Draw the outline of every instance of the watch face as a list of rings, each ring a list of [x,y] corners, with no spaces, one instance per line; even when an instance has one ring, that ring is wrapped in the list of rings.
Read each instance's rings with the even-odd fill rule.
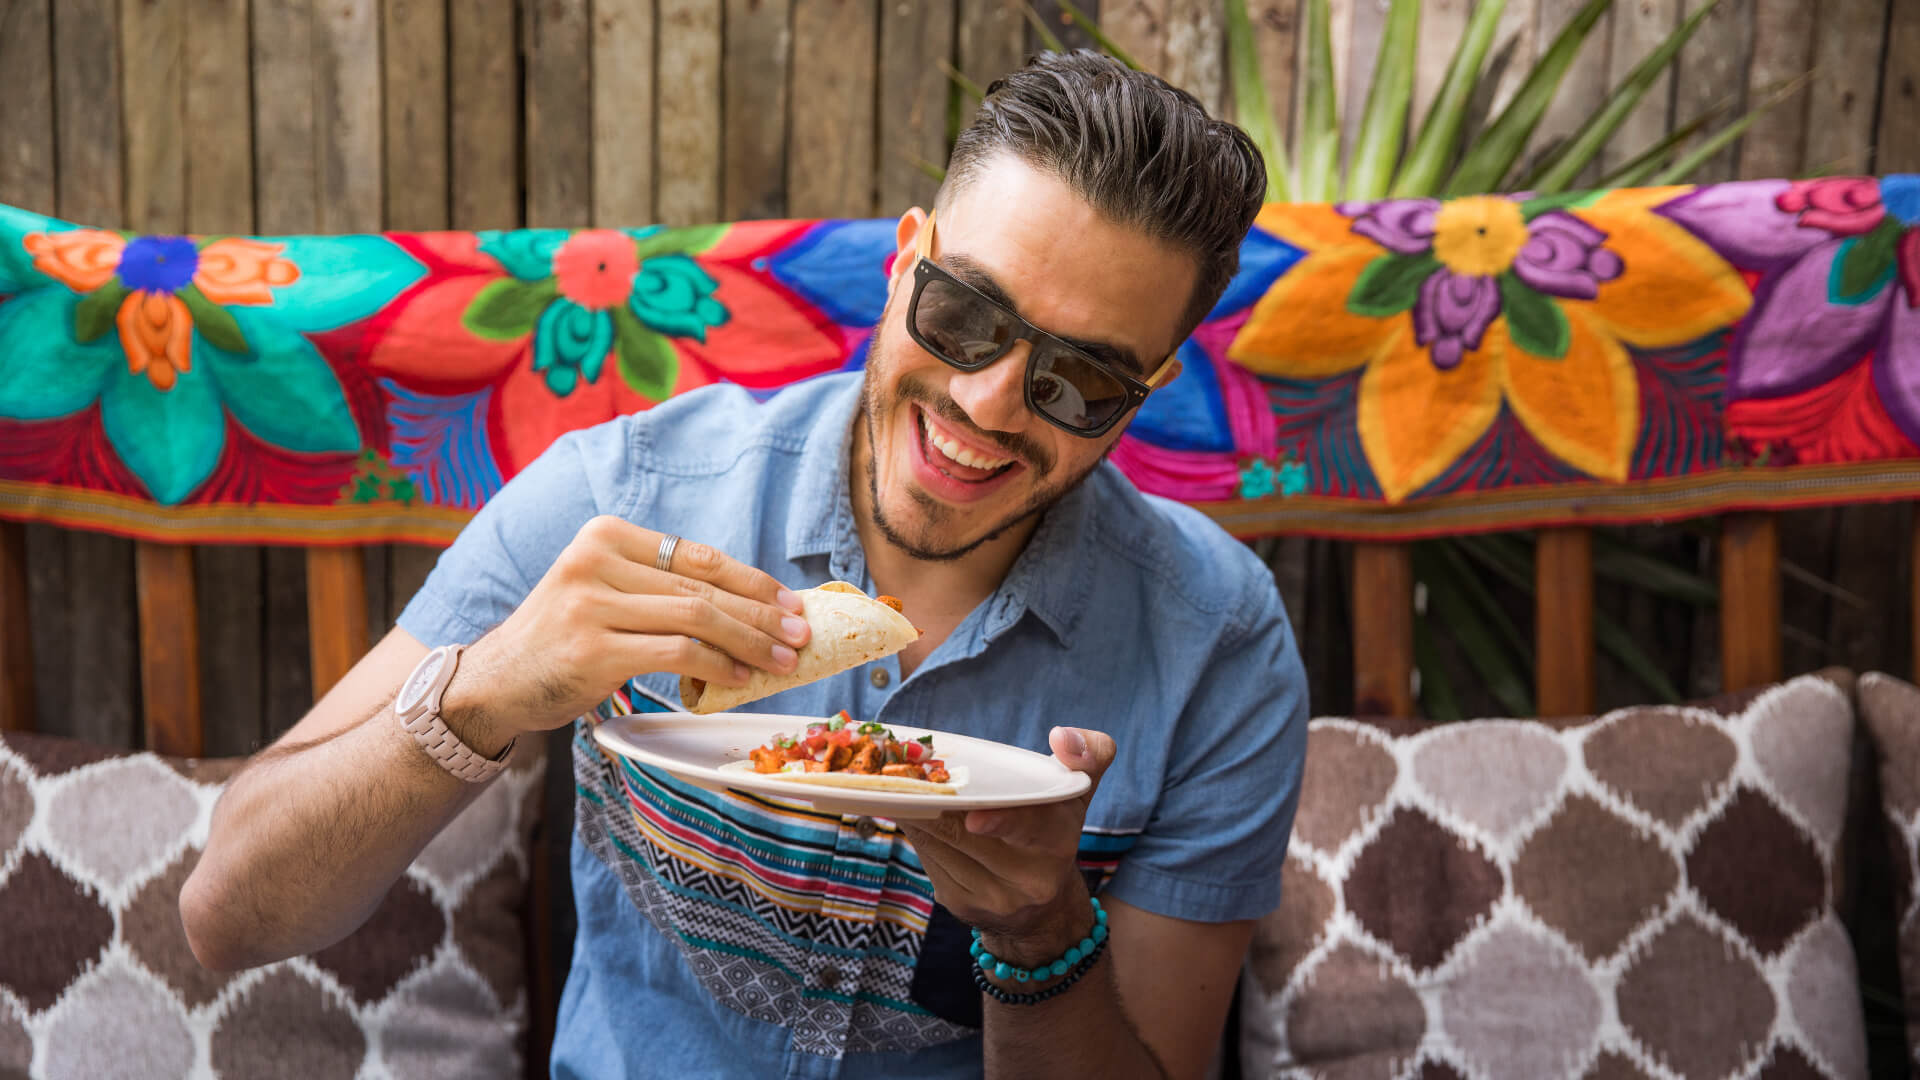
[[[442,649],[435,649],[422,660],[396,697],[395,706],[396,713],[405,714],[417,706],[424,697],[448,659],[448,653]]]

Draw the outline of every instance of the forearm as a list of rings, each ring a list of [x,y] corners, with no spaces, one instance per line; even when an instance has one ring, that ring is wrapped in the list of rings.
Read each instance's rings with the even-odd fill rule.
[[[324,948],[359,927],[431,838],[478,794],[479,786],[458,779],[431,762],[383,706],[373,716],[328,738],[302,746],[269,748],[231,782],[214,810],[206,851],[183,889],[181,906],[190,942],[203,964],[223,970],[249,967]]]
[[[1115,981],[1109,958],[1104,953],[1077,983],[1064,992],[1035,1005],[1008,1005],[984,994],[984,1055],[986,1076],[999,1080],[1028,1077],[1090,1076],[1163,1080],[1167,1074],[1129,1021]],[[1030,992],[1026,986],[1015,992]]]

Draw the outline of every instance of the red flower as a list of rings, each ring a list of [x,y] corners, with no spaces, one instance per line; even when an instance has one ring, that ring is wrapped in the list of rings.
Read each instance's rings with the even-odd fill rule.
[[[1839,177],[1795,182],[1777,197],[1777,205],[1783,212],[1800,215],[1797,223],[1843,236],[1862,235],[1873,230],[1885,216],[1878,180],[1862,177]]]

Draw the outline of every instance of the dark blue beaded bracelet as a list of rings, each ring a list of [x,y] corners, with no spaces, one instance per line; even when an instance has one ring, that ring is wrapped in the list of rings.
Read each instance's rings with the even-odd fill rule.
[[[994,956],[983,944],[981,930],[973,928],[969,952],[973,959],[976,982],[988,988],[987,975],[1004,982],[1010,981],[1024,983],[1071,975],[1066,982],[1040,993],[1049,995],[1076,981],[1103,948],[1108,935],[1108,915],[1097,898],[1090,898],[1095,923],[1088,935],[1066,950],[1063,956],[1051,962],[1037,965],[1030,969],[1010,964]],[[999,995],[1007,993],[996,988],[992,989],[997,1000],[1007,1000]],[[1008,995],[1012,997],[1034,997],[1036,1001],[1046,999],[1035,995]]]
[[[1053,985],[1036,992],[1022,994],[1004,990],[988,979],[977,959],[973,968],[973,978],[979,990],[1003,1004],[1022,1006],[1039,1004],[1061,994],[1081,980],[1097,961],[1105,946],[1104,935],[1102,940],[1072,968],[1066,973],[1066,977]]]

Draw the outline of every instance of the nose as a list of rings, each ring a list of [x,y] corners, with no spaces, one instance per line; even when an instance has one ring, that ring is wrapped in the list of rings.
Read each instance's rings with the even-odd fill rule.
[[[1021,427],[1025,419],[1024,383],[1031,343],[1019,340],[1009,352],[984,368],[969,372],[955,371],[949,382],[949,395],[982,430],[1014,431]]]

